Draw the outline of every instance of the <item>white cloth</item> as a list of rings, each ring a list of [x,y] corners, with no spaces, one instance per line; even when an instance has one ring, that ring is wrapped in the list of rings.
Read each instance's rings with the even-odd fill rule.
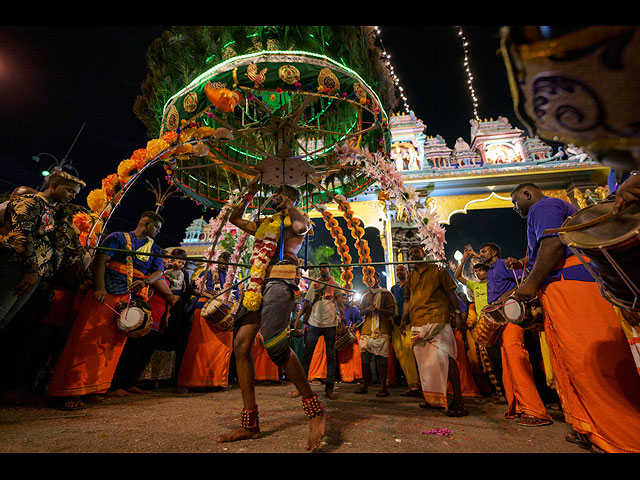
[[[447,397],[449,358],[457,359],[457,346],[453,330],[448,323],[436,323],[411,327],[411,339],[418,369],[423,393],[426,401],[433,406],[447,407]]]
[[[361,353],[368,352],[376,356],[389,357],[389,336],[385,334],[376,336],[364,335],[360,336],[359,347]]]
[[[337,326],[339,320],[337,315],[336,298],[338,290],[332,287],[314,282],[311,282],[305,300],[312,302],[312,309],[308,321],[309,325],[320,328],[333,327]],[[331,278],[326,283],[333,283],[333,279]]]

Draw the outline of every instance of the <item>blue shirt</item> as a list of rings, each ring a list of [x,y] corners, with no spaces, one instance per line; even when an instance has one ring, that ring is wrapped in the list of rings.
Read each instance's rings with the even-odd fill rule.
[[[105,288],[108,293],[116,295],[121,294],[128,293],[127,286],[127,278],[126,274],[117,272],[109,268],[105,269]],[[133,268],[139,270],[143,275],[148,275],[158,270],[164,271],[162,258],[158,256],[145,256],[141,261],[135,254],[133,257]],[[124,232],[115,232],[108,235],[101,244],[102,247],[127,250],[127,246]],[[113,261],[125,264],[127,256],[123,253],[110,251],[99,251],[111,257]],[[147,242],[147,238],[141,239],[137,239],[133,232],[127,232],[131,235],[132,243],[132,249],[135,250],[141,247]],[[150,253],[162,255],[162,250],[155,242],[151,248]]]
[[[548,237],[558,236],[558,233],[548,234],[543,233],[547,229],[560,228],[566,219],[578,211],[578,209],[568,202],[557,198],[553,198],[545,196],[530,207],[527,217],[527,235],[529,251],[529,267],[532,268],[535,263],[538,253],[541,241]],[[545,280],[542,285],[549,283],[551,281],[559,279],[561,274],[567,280],[594,281],[593,277],[591,276],[583,265],[577,265],[553,271]],[[563,259],[572,255],[571,250],[567,246],[564,249]]]
[[[392,286],[391,291],[395,297],[396,303],[398,310],[398,316],[402,316],[403,309],[404,295],[404,285],[396,284]]]
[[[492,303],[496,301],[505,293],[517,287],[522,279],[522,270],[513,270],[506,267],[506,263],[504,259],[497,259],[490,267],[487,273],[487,299],[488,303]]]
[[[361,316],[360,312],[358,308],[354,306],[347,306],[345,309],[346,324],[349,326],[357,324],[363,320]]]

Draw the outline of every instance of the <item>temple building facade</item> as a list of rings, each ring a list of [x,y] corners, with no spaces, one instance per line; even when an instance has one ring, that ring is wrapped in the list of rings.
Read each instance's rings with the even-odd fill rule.
[[[510,193],[519,183],[536,183],[547,196],[562,198],[581,208],[602,200],[608,196],[607,180],[610,169],[592,160],[582,151],[571,145],[559,148],[554,154],[553,148],[536,137],[527,137],[524,131],[512,126],[507,118],[501,116],[496,119],[470,120],[469,138],[444,139],[440,134],[427,136],[425,124],[411,112],[394,115],[388,120],[392,139],[390,156],[398,170],[402,172],[404,183],[416,189],[422,200],[437,211],[441,223],[448,225],[453,214],[464,214],[473,209],[512,208]],[[373,261],[400,261],[408,257],[408,247],[415,242],[416,227],[405,222],[403,216],[392,203],[379,196],[379,188],[375,185],[368,190],[349,200],[355,215],[363,221],[365,227],[375,227],[386,258]],[[188,228],[181,246],[191,255],[200,255],[208,246],[207,239],[208,223],[199,218]],[[315,229],[324,228],[320,213],[309,211]],[[387,287],[395,283],[393,267],[386,268]],[[343,216],[335,204],[326,204],[327,208],[337,217]]]

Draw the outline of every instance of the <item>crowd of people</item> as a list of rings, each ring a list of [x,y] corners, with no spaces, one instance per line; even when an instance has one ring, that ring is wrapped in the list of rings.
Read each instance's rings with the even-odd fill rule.
[[[405,386],[401,395],[416,398],[416,406],[459,418],[470,414],[464,398],[481,397],[505,406],[504,417],[526,427],[543,427],[553,422],[550,410],[560,410],[571,429],[566,439],[582,447],[608,452],[640,452],[640,374],[624,329],[637,324],[637,315],[621,310],[605,300],[592,276],[549,229],[558,227],[577,210],[569,202],[545,196],[535,184],[521,184],[511,194],[515,211],[527,219],[527,255],[522,259],[504,258],[498,242],[466,247],[463,258],[453,269],[428,259],[422,244],[411,245],[406,264],[393,265],[398,283],[386,290],[377,271],[359,301],[332,276],[330,266],[323,264],[308,278],[301,278],[298,253],[312,222],[296,205],[300,193],[287,186],[277,189],[271,201],[276,214],[257,222],[246,219],[245,211],[259,187],[254,183],[228,220],[256,238],[252,276],[264,262],[264,277],[227,288],[229,252],[222,252],[213,263],[192,264],[183,249],[163,250],[154,240],[165,220],[153,211],[143,212],[134,231],[108,233],[97,251],[83,246],[73,228],[73,216],[83,209],[70,203],[85,183],[64,172],[53,172],[43,193],[21,186],[1,208],[2,234],[0,241],[0,331],[3,402],[17,404],[33,402],[44,397],[52,408],[83,409],[109,395],[133,395],[146,388],[169,387],[178,392],[224,389],[237,383],[242,395],[241,426],[217,438],[218,443],[259,437],[260,431],[255,382],[290,380],[309,420],[309,450],[317,447],[327,427],[326,403],[336,399],[335,383],[357,383],[356,394],[365,395],[377,384],[376,398],[391,396],[390,386]],[[535,330],[507,322],[494,345],[484,345],[474,335],[474,327],[483,320],[485,306],[504,304],[509,297],[525,305],[538,300],[545,315]],[[142,334],[125,331],[116,321],[131,309],[150,317]],[[232,304],[232,328],[210,321],[214,298]],[[323,402],[310,386],[316,380],[325,385]],[[280,231],[273,245],[268,248],[269,231]]]

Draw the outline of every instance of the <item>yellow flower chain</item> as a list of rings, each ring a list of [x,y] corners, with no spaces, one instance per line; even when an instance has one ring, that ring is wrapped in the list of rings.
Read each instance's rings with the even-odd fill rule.
[[[250,262],[251,264],[249,284],[243,296],[243,305],[250,311],[257,311],[260,307],[262,303],[262,287],[266,274],[267,269],[276,250],[280,234],[280,227],[283,220],[281,215],[277,214],[262,222],[256,231],[254,244]]]

